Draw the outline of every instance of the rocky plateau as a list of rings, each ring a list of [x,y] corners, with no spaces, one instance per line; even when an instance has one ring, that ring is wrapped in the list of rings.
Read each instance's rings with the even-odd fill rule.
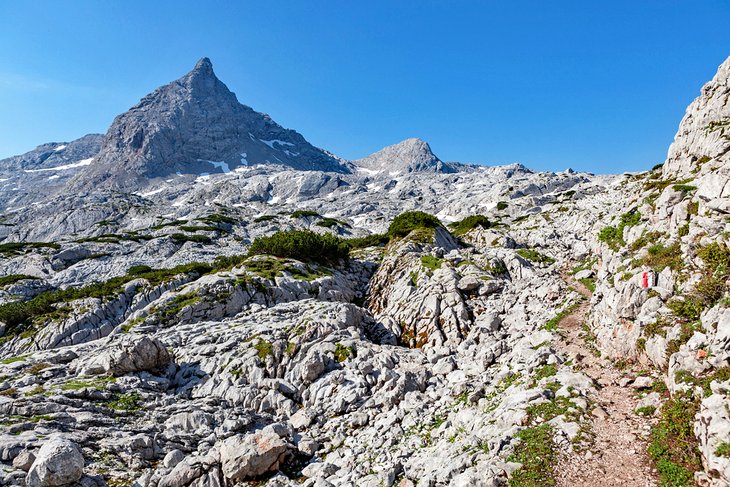
[[[537,172],[521,165],[485,166],[441,161],[424,140],[411,138],[353,162],[339,158],[237,100],[204,57],[187,75],[150,93],[115,120],[105,135],[88,135],[71,142],[43,144],[30,152],[0,161],[0,485],[21,486],[220,487],[238,485],[297,486],[433,486],[730,485],[730,103],[730,57],[689,106],[664,163],[649,171],[613,175]]]

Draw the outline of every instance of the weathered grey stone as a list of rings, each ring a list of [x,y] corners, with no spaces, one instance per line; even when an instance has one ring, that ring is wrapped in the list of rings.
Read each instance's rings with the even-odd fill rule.
[[[223,441],[220,448],[222,471],[226,478],[233,481],[255,477],[277,469],[288,448],[287,442],[272,430],[264,430],[259,432],[247,435],[237,435]]]
[[[45,441],[37,453],[34,461],[30,468],[26,477],[26,482],[29,487],[57,487],[70,485],[78,481],[83,476],[84,459],[76,444],[66,439],[56,436]]]

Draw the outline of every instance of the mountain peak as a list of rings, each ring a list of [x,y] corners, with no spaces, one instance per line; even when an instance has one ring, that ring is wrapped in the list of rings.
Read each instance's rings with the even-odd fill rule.
[[[442,162],[432,151],[428,143],[419,138],[409,138],[397,143],[386,147],[377,152],[355,162],[356,165],[369,170],[396,172],[455,172],[452,167]]]
[[[194,67],[188,74],[184,76],[184,79],[195,80],[210,80],[219,81],[214,72],[212,63],[209,58],[203,57],[198,61]]]
[[[212,63],[208,57],[204,57],[197,61],[197,62],[193,70],[195,72],[202,72],[200,71],[209,72],[213,73],[212,72],[213,66],[212,68]]]
[[[301,170],[313,170],[337,172],[349,172],[348,168],[329,154],[311,145],[297,132],[281,127],[268,116],[240,103],[233,92],[215,75],[211,61],[205,57],[199,60],[193,69],[182,77],[153,91],[128,111],[116,117],[104,138],[101,151],[92,165],[72,182],[72,188],[97,188],[101,186],[128,191],[132,191],[148,185],[152,179],[178,174],[198,175],[221,171],[225,172],[241,165],[258,164],[277,164]]]

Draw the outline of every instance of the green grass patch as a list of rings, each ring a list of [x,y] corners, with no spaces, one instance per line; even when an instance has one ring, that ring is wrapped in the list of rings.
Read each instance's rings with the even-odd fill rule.
[[[507,461],[519,463],[522,465],[518,470],[514,471],[508,483],[509,487],[547,487],[556,485],[555,476],[555,467],[557,460],[557,451],[555,447],[553,438],[554,434],[552,426],[548,424],[541,425],[520,430],[515,436],[521,441],[515,448],[514,452],[508,457]]]
[[[694,486],[694,472],[702,469],[701,457],[693,430],[694,417],[699,408],[698,401],[686,396],[677,396],[666,401],[660,411],[660,422],[652,428],[651,441],[647,452],[654,462],[659,474],[661,485],[666,486]]]
[[[595,292],[596,286],[596,279],[595,277],[592,277],[588,278],[584,278],[579,280],[591,293]]]
[[[566,317],[572,313],[581,303],[575,302],[564,309],[557,314],[551,319],[543,325],[543,329],[550,331],[556,331],[559,323]]]
[[[646,254],[640,263],[651,268],[658,273],[667,267],[677,271],[681,270],[683,266],[681,250],[679,242],[675,242],[668,246],[661,243],[657,243],[649,247]]]
[[[356,350],[354,346],[345,346],[340,343],[336,343],[336,347],[334,353],[334,357],[336,361],[340,363],[346,360],[351,357],[356,357]]]
[[[130,393],[120,394],[115,395],[114,399],[106,403],[108,408],[118,411],[125,411],[130,412],[139,410],[141,398],[139,394],[134,392]]]
[[[648,406],[643,406],[636,409],[636,411],[635,411],[637,415],[646,416],[651,416],[655,413],[656,409],[656,407],[651,405],[646,405]]]
[[[200,301],[201,297],[194,293],[185,293],[177,295],[174,299],[167,303],[163,309],[159,313],[160,318],[164,320],[168,320],[178,314],[183,309]]]
[[[431,255],[425,255],[420,258],[422,266],[428,269],[433,272],[441,267],[443,260],[438,258]]]
[[[257,356],[264,361],[268,356],[273,355],[273,344],[265,340],[260,339],[254,344],[254,348],[257,352]]]
[[[553,376],[557,374],[557,366],[553,364],[546,364],[538,369],[535,373],[534,378],[535,381],[538,381],[544,378]]]
[[[644,232],[638,239],[631,243],[630,249],[635,252],[641,249],[654,242],[656,242],[666,234],[659,232]]]
[[[555,259],[551,257],[542,254],[533,249],[517,249],[517,254],[526,259],[533,262],[549,265],[555,262]]]
[[[114,382],[115,378],[111,376],[104,376],[86,380],[78,379],[70,380],[60,385],[60,389],[65,391],[86,389],[105,390],[107,385]]]
[[[723,442],[716,448],[715,452],[715,456],[721,457],[730,458],[730,442]]]
[[[23,361],[27,359],[31,355],[22,355],[20,356],[11,357],[1,360],[0,359],[0,364],[7,365]]]

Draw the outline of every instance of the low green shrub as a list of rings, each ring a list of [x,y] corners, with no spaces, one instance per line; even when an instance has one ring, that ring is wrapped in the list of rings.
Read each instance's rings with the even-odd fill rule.
[[[351,357],[356,357],[356,350],[354,346],[346,346],[340,343],[336,343],[336,347],[334,353],[334,357],[336,361],[340,363],[346,360]]]
[[[674,190],[677,191],[681,192],[685,194],[695,191],[698,187],[686,184],[676,184],[672,186]]]
[[[60,244],[49,242],[9,242],[0,244],[0,254],[3,254],[7,256],[18,255],[26,250],[31,249],[49,248],[52,249],[57,250],[61,248]]]
[[[490,221],[486,216],[480,215],[471,215],[459,221],[449,224],[449,227],[454,235],[458,236],[462,235],[475,228],[480,227],[486,229],[496,226],[496,224]]]
[[[143,278],[149,281],[152,285],[156,285],[177,275],[192,273],[200,275],[210,272],[213,268],[209,264],[199,263],[191,263],[168,269],[154,269],[147,271],[135,274],[117,277],[104,282],[95,283],[79,288],[71,288],[60,290],[53,290],[44,292],[27,301],[8,303],[0,305],[0,320],[8,325],[4,338],[11,337],[22,333],[29,329],[34,321],[41,320],[45,317],[53,317],[55,313],[59,312],[58,304],[86,298],[104,299],[115,296],[122,292],[124,284],[136,278]]]
[[[153,270],[151,266],[145,265],[135,265],[130,267],[127,271],[128,276],[129,275],[137,275],[147,273],[152,271]]]
[[[555,263],[555,259],[551,257],[542,254],[533,249],[517,249],[517,254],[526,259],[533,262],[550,265],[549,264]]]
[[[211,224],[228,225],[232,225],[238,222],[236,219],[222,214],[217,213],[210,215],[204,217],[198,218],[196,220],[207,223]]]
[[[667,267],[677,271],[681,270],[683,266],[681,249],[679,242],[675,242],[668,246],[661,243],[657,243],[649,247],[646,254],[642,260],[643,265],[648,266],[658,273]]]
[[[396,216],[391,223],[387,232],[387,236],[391,239],[396,238],[402,238],[408,236],[412,231],[417,230],[426,229],[433,230],[443,226],[437,217],[421,211],[409,211]]]
[[[252,221],[255,223],[267,222],[268,221],[276,220],[279,217],[276,215],[263,215],[258,217],[257,217]]]
[[[248,252],[249,256],[256,255],[271,255],[279,257],[296,259],[301,261],[310,262],[330,263],[340,259],[346,259],[349,255],[350,246],[342,239],[330,234],[320,234],[307,230],[291,230],[278,232],[270,236],[258,237],[252,242]]]
[[[336,226],[349,227],[351,226],[347,223],[333,218],[324,217],[317,221],[314,225],[327,228],[331,228]]]
[[[290,214],[290,218],[294,218],[295,219],[305,217],[320,217],[320,214],[317,212],[312,210],[308,210],[304,209],[306,210],[297,210],[293,212]]]
[[[641,220],[641,215],[638,210],[634,208],[628,212],[624,213],[620,217],[619,223],[616,227],[612,226],[605,227],[599,231],[598,240],[607,244],[612,250],[616,251],[620,248],[626,245],[626,243],[623,238],[624,229],[639,224]]]
[[[22,274],[13,274],[0,277],[0,287],[6,286],[17,282],[23,280],[36,280],[41,279],[33,276]]]
[[[608,245],[611,250],[617,251],[623,246],[625,245],[625,241],[623,239],[622,232],[619,232],[617,228],[613,226],[607,226],[600,230],[597,237],[600,242],[604,242]]]
[[[211,238],[205,235],[188,235],[180,233],[175,233],[170,236],[175,243],[182,244],[186,242],[191,242],[205,244],[211,244]]]
[[[363,237],[356,237],[344,240],[350,249],[355,249],[364,248],[385,245],[390,241],[389,237],[385,234],[374,234]]]

